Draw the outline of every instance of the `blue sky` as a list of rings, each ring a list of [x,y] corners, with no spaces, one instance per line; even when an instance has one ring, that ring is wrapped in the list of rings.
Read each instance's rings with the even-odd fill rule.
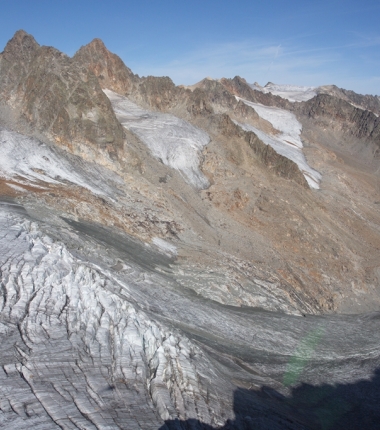
[[[208,76],[215,78],[241,76],[251,83],[256,81],[263,86],[269,81],[281,84],[294,84],[316,86],[327,84],[334,84],[357,92],[380,95],[380,0],[345,1],[339,0],[319,1],[301,0],[232,1],[216,0],[191,1],[171,0],[111,0],[107,2],[100,0],[0,0],[0,51],[18,29],[23,29],[34,36],[40,45],[51,45],[72,56],[80,46],[99,36],[111,51],[117,53],[132,70],[140,75],[169,75],[176,84],[192,84]]]

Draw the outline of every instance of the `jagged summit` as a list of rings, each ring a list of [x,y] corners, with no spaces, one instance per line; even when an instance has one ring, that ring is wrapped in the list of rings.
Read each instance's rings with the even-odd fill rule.
[[[21,30],[9,41],[2,55],[0,66],[0,93],[8,108],[11,109],[20,126],[26,125],[31,132],[41,133],[50,139],[57,141],[63,146],[75,152],[77,143],[85,141],[93,145],[103,147],[105,154],[115,154],[122,145],[123,131],[114,114],[107,98],[102,91],[98,81],[89,68],[83,68],[83,64],[75,58],[70,58],[58,50],[52,47],[40,46],[33,37]],[[92,118],[97,118],[95,123]]]
[[[21,29],[16,32],[13,37],[9,40],[2,53],[2,55],[8,56],[9,55],[14,55],[30,59],[30,55],[40,46],[36,41],[33,36]]]
[[[138,76],[133,74],[131,71],[116,54],[111,53],[100,39],[94,39],[88,44],[80,48],[74,55],[73,60],[88,68],[99,78],[99,82],[102,87],[110,89],[124,95],[129,93],[134,83],[138,81]]]
[[[93,40],[86,45],[84,46],[89,49],[93,49],[99,52],[102,52],[108,54],[108,50],[105,45],[103,41],[99,38],[94,38]],[[81,47],[80,49],[84,48],[85,47]]]

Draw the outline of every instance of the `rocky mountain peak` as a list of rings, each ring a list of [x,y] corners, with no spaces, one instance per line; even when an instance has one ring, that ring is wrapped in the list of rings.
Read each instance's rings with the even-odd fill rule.
[[[109,102],[102,90],[98,80],[89,67],[85,67],[76,59],[72,59],[55,48],[46,46],[40,46],[33,37],[20,29],[8,43],[2,55],[0,65],[0,92],[7,109],[11,111],[19,126],[27,124],[28,133],[37,134],[42,134],[49,139],[53,139],[69,150],[75,152],[78,143],[86,143],[105,150],[105,154],[116,154],[118,148],[122,147],[123,135],[123,130],[116,118]]]
[[[9,40],[2,54],[2,58],[9,60],[29,61],[40,45],[36,41],[33,36],[27,33],[23,30],[18,30],[14,35],[12,39]]]
[[[99,52],[104,51],[102,52],[107,53],[109,52],[104,43],[100,38],[94,38],[91,42],[86,45],[87,48],[90,48],[95,50]]]
[[[239,76],[235,76],[233,79],[229,79],[223,78],[219,81],[227,88],[228,91],[237,96],[250,101],[260,103],[269,106],[275,106],[283,108],[289,108],[289,104],[288,101],[280,97],[269,94],[262,93],[262,92],[255,89],[243,78]]]
[[[88,44],[79,49],[74,56],[73,59],[77,64],[90,70],[97,77],[102,88],[107,88],[124,95],[131,92],[133,84],[138,81],[138,76],[133,74],[131,70],[124,64],[120,57],[108,50],[101,39],[95,38]]]

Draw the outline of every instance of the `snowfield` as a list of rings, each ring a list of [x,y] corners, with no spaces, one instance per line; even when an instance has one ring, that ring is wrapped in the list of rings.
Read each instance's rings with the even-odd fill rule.
[[[267,106],[235,97],[254,109],[260,117],[271,123],[274,128],[282,133],[277,137],[284,142],[295,146],[302,149],[303,145],[300,136],[302,129],[301,123],[296,119],[295,115],[290,112],[276,107]]]
[[[256,83],[249,85],[254,89],[260,91],[264,93],[271,93],[286,99],[292,102],[300,102],[309,100],[317,95],[317,87],[300,86],[292,85],[281,85],[269,83],[263,87]]]
[[[95,194],[100,195],[104,194],[100,187],[97,187],[85,172],[80,172],[79,167],[73,165],[56,151],[36,139],[28,137],[12,131],[0,129],[0,177],[10,180],[14,180],[22,184],[32,184],[35,186],[43,188],[44,184],[62,185],[67,182],[86,188]]]
[[[311,188],[319,189],[319,184],[322,178],[321,174],[309,166],[302,151],[303,145],[300,136],[302,130],[302,126],[293,114],[285,110],[279,108],[266,106],[236,97],[243,102],[254,109],[260,117],[271,123],[273,127],[281,133],[274,136],[267,134],[253,126],[246,124],[235,123],[241,126],[244,130],[254,132],[265,144],[269,145],[278,153],[288,158],[296,163],[307,181]]]
[[[202,189],[207,188],[209,184],[208,181],[200,170],[200,153],[205,146],[210,142],[210,138],[207,133],[197,128],[186,121],[169,114],[166,114],[145,110],[140,107],[126,98],[109,90],[103,90],[110,100],[114,109],[116,116],[124,127],[136,134],[149,149],[154,157],[160,160],[166,165],[179,171],[189,183],[197,188]]]

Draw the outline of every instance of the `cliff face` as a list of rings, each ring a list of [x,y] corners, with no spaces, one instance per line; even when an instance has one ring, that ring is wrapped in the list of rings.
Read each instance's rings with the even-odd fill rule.
[[[126,95],[130,94],[135,84],[139,82],[138,76],[133,74],[131,71],[116,54],[111,53],[100,39],[94,39],[93,41],[79,49],[73,57],[73,61],[77,63],[83,68],[92,72],[98,79],[100,86],[114,91],[121,94]]]
[[[109,89],[122,95],[126,95],[135,101],[147,107],[158,110],[164,111],[175,105],[183,91],[180,88],[176,87],[170,78],[166,77],[161,78],[152,76],[141,78],[133,73],[122,61],[119,57],[108,50],[100,39],[94,39],[93,41],[79,49],[72,59],[84,69],[91,71],[98,79],[99,83],[103,89]]]
[[[28,123],[32,130],[53,140],[75,152],[74,146],[79,143],[87,143],[114,158],[122,146],[124,133],[122,128],[115,116],[109,101],[102,91],[97,78],[89,69],[83,69],[76,59],[71,59],[64,54],[51,47],[40,47],[33,37],[20,30],[9,42],[1,56],[0,71],[0,91],[4,101],[20,118]]]
[[[0,88],[2,96],[7,100],[10,98],[11,94],[17,92],[21,80],[25,78],[28,72],[28,67],[39,47],[33,36],[29,35],[23,31],[18,31],[6,46],[0,57],[0,61],[1,73],[0,78],[1,88]]]
[[[380,114],[380,97],[371,95],[364,95],[358,94],[353,91],[340,88],[334,85],[328,85],[319,87],[318,92],[322,94],[327,94],[339,98],[348,102],[352,104],[356,107],[358,107],[364,110],[368,110],[373,112],[378,115]]]
[[[344,133],[364,140],[371,141],[380,147],[380,119],[372,112],[368,110],[364,110],[356,107],[344,100],[327,94],[319,94],[308,102],[303,102],[295,106],[295,111],[311,118],[317,122],[323,127],[328,127],[332,129],[338,129]]]

